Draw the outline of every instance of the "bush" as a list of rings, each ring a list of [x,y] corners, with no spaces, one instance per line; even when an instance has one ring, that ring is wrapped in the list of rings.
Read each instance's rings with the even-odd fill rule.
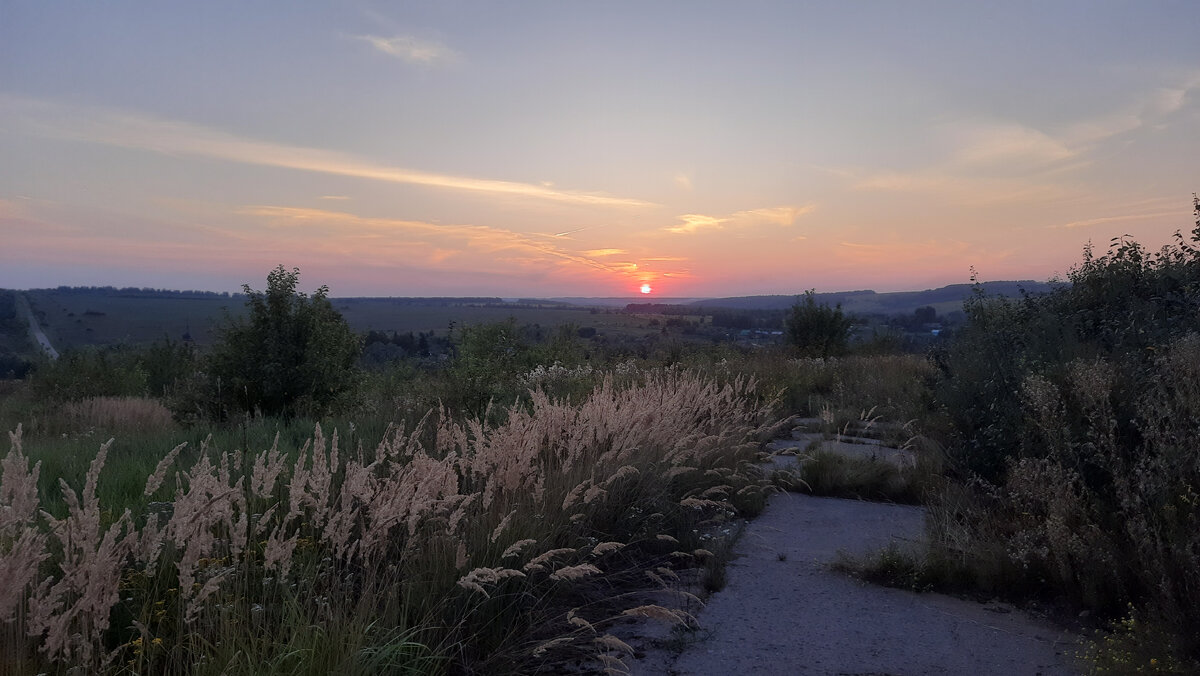
[[[1107,253],[1098,257],[1086,249],[1083,263],[1070,272],[1069,282],[1046,294],[1013,301],[978,296],[966,305],[970,321],[939,360],[945,376],[938,396],[956,429],[949,447],[953,467],[964,478],[980,481],[982,501],[989,505],[974,528],[978,545],[998,537],[1003,554],[1032,580],[1040,580],[1082,605],[1116,614],[1131,603],[1154,624],[1176,632],[1180,651],[1200,657],[1200,470],[1193,441],[1200,436],[1200,295],[1200,201],[1194,201],[1197,223],[1189,241],[1177,233],[1175,243],[1153,254],[1130,240],[1115,239]]]
[[[798,349],[802,356],[822,358],[839,355],[845,352],[852,320],[843,314],[840,304],[833,308],[826,305],[817,305],[814,290],[809,290],[792,308],[785,321],[786,332],[789,342]]]
[[[286,271],[281,264],[268,274],[266,291],[258,292],[243,284],[248,314],[246,319],[229,319],[221,337],[209,357],[207,377],[212,402],[218,408],[208,412],[216,418],[235,411],[290,416],[301,413],[316,415],[327,413],[355,390],[359,375],[355,366],[360,350],[360,341],[327,299],[328,288],[322,285],[311,298],[296,291],[300,270]]]

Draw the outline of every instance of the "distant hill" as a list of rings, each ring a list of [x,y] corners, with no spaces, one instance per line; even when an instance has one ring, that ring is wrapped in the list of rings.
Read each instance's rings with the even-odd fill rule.
[[[645,303],[649,299],[656,303],[677,305],[696,304],[702,304],[704,299],[694,298],[673,298],[651,297],[644,295],[628,297],[555,297],[544,299],[550,301],[559,302],[571,305],[587,307],[603,307],[622,308],[631,303]]]
[[[961,303],[972,294],[975,284],[956,284],[934,289],[918,291],[878,293],[871,290],[864,290],[824,293],[816,293],[816,299],[819,303],[832,305],[841,304],[844,310],[851,314],[907,314],[920,307],[933,306],[941,315],[961,308]],[[790,308],[796,301],[798,295],[749,296],[700,300],[689,304],[697,307],[750,310],[776,310]],[[1024,280],[987,282],[981,284],[986,295],[1013,297],[1019,296],[1022,290],[1031,293],[1043,293],[1052,289],[1051,285],[1043,282]]]

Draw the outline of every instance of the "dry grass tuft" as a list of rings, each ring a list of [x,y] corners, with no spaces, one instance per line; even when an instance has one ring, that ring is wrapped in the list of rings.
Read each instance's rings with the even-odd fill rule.
[[[95,397],[86,399],[66,402],[63,406],[62,413],[75,427],[84,429],[97,428],[112,433],[142,432],[168,429],[174,426],[171,411],[158,400],[144,397]]]

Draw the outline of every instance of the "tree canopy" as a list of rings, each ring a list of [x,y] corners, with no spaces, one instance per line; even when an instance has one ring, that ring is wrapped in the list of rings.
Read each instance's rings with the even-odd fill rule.
[[[361,347],[360,340],[328,300],[328,287],[322,286],[310,297],[297,291],[300,273],[297,267],[288,272],[281,264],[267,275],[267,290],[259,292],[244,284],[248,317],[229,320],[210,356],[210,374],[215,380],[218,400],[227,408],[270,415],[322,414],[327,412],[344,396],[353,390],[357,377],[356,363]]]

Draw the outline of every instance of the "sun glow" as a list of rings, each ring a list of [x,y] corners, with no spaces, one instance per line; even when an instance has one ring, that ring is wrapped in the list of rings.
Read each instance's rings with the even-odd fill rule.
[[[643,294],[650,294],[652,291],[652,287],[648,284],[642,284],[639,291]]]

